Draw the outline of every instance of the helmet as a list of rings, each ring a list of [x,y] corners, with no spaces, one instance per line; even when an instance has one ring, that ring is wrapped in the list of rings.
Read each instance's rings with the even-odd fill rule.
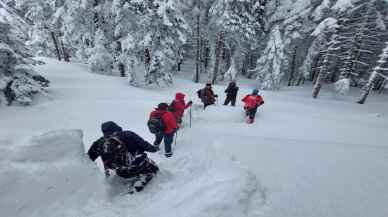
[[[260,91],[256,88],[254,89],[253,89],[252,93],[253,95],[257,95],[259,92]]]

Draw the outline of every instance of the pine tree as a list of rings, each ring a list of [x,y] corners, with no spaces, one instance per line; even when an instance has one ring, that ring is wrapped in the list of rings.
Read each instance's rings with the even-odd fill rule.
[[[377,61],[377,65],[373,70],[366,85],[365,85],[363,89],[360,97],[357,103],[362,104],[364,104],[371,90],[378,79],[379,78],[383,78],[384,80],[388,80],[388,42],[386,42],[386,47],[384,48],[379,60]]]
[[[33,61],[30,53],[18,36],[13,33],[10,25],[5,23],[0,22],[0,103],[10,105],[16,103],[24,105],[28,105],[32,102],[32,98],[34,94],[44,91],[43,87],[48,87],[49,81],[35,72],[33,70],[30,65]]]
[[[250,71],[254,72],[259,83],[259,88],[264,89],[269,89],[276,90],[280,88],[282,79],[284,75],[282,68],[287,62],[284,51],[284,44],[280,30],[278,25],[271,31],[269,40],[266,48],[262,54],[262,56],[257,60],[256,69]]]

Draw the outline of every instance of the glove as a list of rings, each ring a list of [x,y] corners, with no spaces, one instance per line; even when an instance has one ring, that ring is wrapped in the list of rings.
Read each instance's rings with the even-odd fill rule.
[[[160,150],[160,147],[155,145],[153,146],[155,150],[155,152],[156,152]]]
[[[193,102],[191,100],[187,103],[191,105]]]
[[[218,95],[214,95],[215,98],[218,98]]]
[[[106,169],[105,171],[105,175],[106,177],[110,177],[110,174],[109,169]]]

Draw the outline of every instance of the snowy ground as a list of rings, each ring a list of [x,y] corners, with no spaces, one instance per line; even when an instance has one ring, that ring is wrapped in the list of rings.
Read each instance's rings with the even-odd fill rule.
[[[180,131],[174,157],[166,160],[159,153],[150,156],[160,164],[161,172],[142,193],[133,196],[120,194],[118,187],[112,189],[113,180],[106,180],[94,164],[85,159],[81,149],[83,143],[87,149],[93,141],[100,136],[99,126],[103,121],[112,120],[152,141],[153,137],[147,130],[145,123],[151,109],[161,101],[170,101],[177,90],[185,92],[195,103],[199,103],[194,92],[202,86],[179,78],[171,89],[155,90],[144,90],[127,86],[127,80],[120,78],[90,74],[83,65],[60,63],[45,58],[48,64],[36,68],[53,82],[47,96],[41,96],[32,107],[1,107],[0,113],[0,210],[4,216],[145,216],[208,216],[319,217],[334,216],[343,217],[388,217],[388,134],[388,102],[379,102],[373,95],[366,105],[353,104],[354,97],[339,99],[326,92],[317,100],[310,99],[310,92],[300,88],[288,89],[278,92],[263,92],[266,104],[258,113],[255,125],[245,125],[241,105],[234,108],[217,105],[204,111],[193,110],[193,127]],[[250,91],[252,82],[244,80],[239,97]],[[223,86],[216,86],[216,91],[222,96]]]

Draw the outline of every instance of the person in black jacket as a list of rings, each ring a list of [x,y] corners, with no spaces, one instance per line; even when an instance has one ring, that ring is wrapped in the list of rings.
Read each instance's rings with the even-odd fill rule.
[[[142,190],[147,183],[151,180],[159,169],[155,163],[149,158],[145,152],[156,152],[160,149],[152,145],[135,133],[131,131],[124,131],[115,122],[109,121],[101,124],[101,129],[103,133],[103,137],[94,142],[88,151],[88,155],[91,160],[94,161],[100,156],[104,165],[106,176],[110,176],[110,170],[115,171],[118,176],[125,178],[138,178],[138,182],[134,186],[137,191]]]
[[[237,86],[235,81],[231,81],[233,82],[230,82],[226,90],[225,91],[226,95],[227,95],[225,100],[224,105],[228,105],[231,101],[231,105],[234,106],[235,106],[237,96],[239,88]]]

